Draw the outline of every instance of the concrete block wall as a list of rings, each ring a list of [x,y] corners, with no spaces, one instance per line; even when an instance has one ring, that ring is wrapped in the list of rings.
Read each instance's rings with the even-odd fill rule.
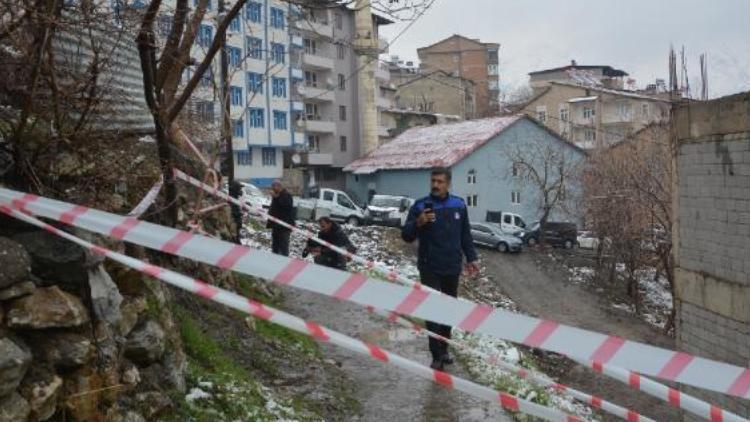
[[[675,227],[673,227],[675,262],[677,325],[676,335],[678,348],[689,353],[745,367],[750,367],[750,92],[706,102],[688,104],[678,107],[674,116],[676,139],[674,162],[675,175],[674,190]],[[702,398],[746,418],[750,418],[750,401],[684,386],[684,391]],[[686,415],[685,420],[696,420]]]

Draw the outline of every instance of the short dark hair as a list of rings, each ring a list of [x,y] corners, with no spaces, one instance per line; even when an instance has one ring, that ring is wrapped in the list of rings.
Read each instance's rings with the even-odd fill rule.
[[[451,182],[452,178],[452,173],[450,169],[446,167],[436,167],[438,168],[433,168],[431,172],[431,176],[441,175],[445,176],[448,182]]]
[[[317,219],[318,222],[324,221],[327,223],[333,223],[333,221],[330,217],[326,216],[322,216]]]

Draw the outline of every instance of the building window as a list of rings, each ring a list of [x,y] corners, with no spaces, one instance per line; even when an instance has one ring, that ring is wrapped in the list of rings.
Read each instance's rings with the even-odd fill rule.
[[[568,114],[568,109],[566,108],[560,108],[559,113],[561,122],[567,122],[569,117]]]
[[[495,64],[499,63],[498,50],[496,49],[491,49],[487,50],[487,62],[491,64]]]
[[[320,117],[318,113],[318,105],[313,103],[305,103],[305,113],[307,120],[320,120]]]
[[[250,127],[255,128],[264,128],[264,109],[260,108],[251,108],[249,114],[250,116],[249,121]]]
[[[205,122],[214,122],[214,103],[209,101],[200,101],[196,103],[196,112],[200,119]]]
[[[589,119],[594,117],[595,115],[595,109],[592,107],[584,107],[583,110],[583,118],[585,119]]]
[[[252,164],[252,151],[253,150],[249,149],[247,150],[237,151],[235,152],[237,159],[237,164],[240,165],[247,166],[251,166]]]
[[[308,138],[308,150],[314,152],[318,153],[320,151],[319,146],[319,136],[317,135],[309,135]]]
[[[276,152],[275,148],[264,147],[262,150],[262,166],[276,166]]]
[[[242,59],[242,52],[241,48],[227,46],[227,53],[229,60],[230,65],[236,68],[240,66]]]
[[[346,152],[347,150],[347,137],[345,136],[340,136],[340,151],[342,152]]]
[[[317,87],[317,76],[318,75],[313,72],[309,71],[305,71],[305,85],[308,86],[313,87]]]
[[[243,106],[242,89],[241,87],[232,86],[230,87],[231,105],[234,106]]]
[[[476,171],[474,170],[470,170],[467,175],[467,184],[476,184]]]
[[[270,11],[271,11],[271,27],[279,29],[283,29],[285,25],[284,18],[284,14],[283,10],[276,8],[272,7]]]
[[[213,35],[213,29],[211,26],[202,24],[199,29],[197,40],[198,45],[204,47],[208,47],[212,43]]]
[[[537,119],[542,123],[546,123],[547,117],[547,111],[546,106],[537,106],[536,112],[537,114]]]
[[[236,16],[230,23],[229,25],[229,29],[230,31],[239,32],[241,29],[240,16]]]
[[[208,11],[212,10],[212,4],[211,0],[209,0],[207,3],[206,10]],[[196,7],[198,6],[199,2],[199,0],[194,0],[193,2],[193,6]]]
[[[641,107],[641,113],[643,118],[647,118],[649,115],[649,104],[647,103],[643,103]]]
[[[499,81],[495,79],[490,79],[488,82],[488,89],[491,90],[499,90]]]
[[[592,142],[596,140],[596,131],[592,130],[586,130],[584,133],[584,140],[588,142]]]
[[[316,40],[308,39],[304,39],[304,49],[305,53],[315,55],[317,52],[317,44]]]
[[[263,80],[262,82],[263,77],[260,73],[248,72],[247,75],[247,87],[248,91],[261,94],[263,93]]]
[[[477,207],[478,205],[478,195],[471,195],[466,197],[466,202],[468,207]]]
[[[522,166],[521,163],[515,162],[512,165],[512,176],[514,177],[518,177],[521,173]]]
[[[346,53],[345,46],[342,44],[337,44],[337,56],[339,60],[343,60],[345,57],[345,51]]]
[[[488,74],[488,75],[493,76],[499,75],[498,74],[498,65],[496,64],[489,64],[487,68]]]
[[[158,22],[159,32],[163,35],[167,36],[171,31],[172,25],[172,17],[170,16],[160,16]]]
[[[346,106],[339,106],[339,116],[341,121],[346,121]]]
[[[335,13],[334,17],[335,25],[336,29],[337,29],[341,30],[343,27],[343,22],[342,15],[339,13]]]
[[[262,15],[261,14],[262,8],[262,4],[258,2],[253,1],[249,1],[246,6],[246,18],[252,22],[260,23]]]
[[[520,192],[516,191],[512,191],[511,194],[511,200],[512,204],[520,204],[521,202],[520,196]]]
[[[210,86],[212,83],[212,69],[209,67],[203,74],[201,77],[200,82],[201,86]]]
[[[629,119],[631,112],[631,106],[629,103],[625,102],[620,102],[622,103],[618,103],[617,108],[619,116],[624,119]]]
[[[281,130],[286,130],[287,128],[287,113],[285,112],[275,110],[273,111],[274,129]]]
[[[271,43],[271,48],[272,60],[277,64],[281,64],[285,63],[285,47],[283,44],[275,43]]]
[[[272,77],[272,95],[275,97],[282,97],[282,98],[286,97],[286,79],[282,78]]]
[[[250,58],[257,59],[263,59],[262,49],[263,50],[262,44],[262,40],[258,38],[252,37],[246,37],[246,49]]]
[[[244,121],[241,119],[237,120],[233,120],[233,136],[237,138],[243,138],[244,136]]]
[[[341,74],[338,74],[338,84],[339,90],[345,90],[346,88],[346,80],[345,75]]]

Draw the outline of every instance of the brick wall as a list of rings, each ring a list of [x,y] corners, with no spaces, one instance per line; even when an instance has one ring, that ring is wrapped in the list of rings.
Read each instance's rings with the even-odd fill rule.
[[[686,105],[678,108],[675,115],[676,137],[674,207],[676,211],[673,235],[676,269],[677,345],[683,351],[745,367],[750,367],[750,92],[712,101]],[[684,390],[744,417],[750,417],[750,401],[697,389],[685,387]]]

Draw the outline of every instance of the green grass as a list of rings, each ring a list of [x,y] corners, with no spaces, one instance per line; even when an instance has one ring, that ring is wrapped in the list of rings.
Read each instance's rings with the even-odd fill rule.
[[[267,321],[261,320],[256,320],[256,333],[263,338],[270,340],[275,340],[290,346],[297,351],[312,357],[322,357],[318,343],[308,336]]]

